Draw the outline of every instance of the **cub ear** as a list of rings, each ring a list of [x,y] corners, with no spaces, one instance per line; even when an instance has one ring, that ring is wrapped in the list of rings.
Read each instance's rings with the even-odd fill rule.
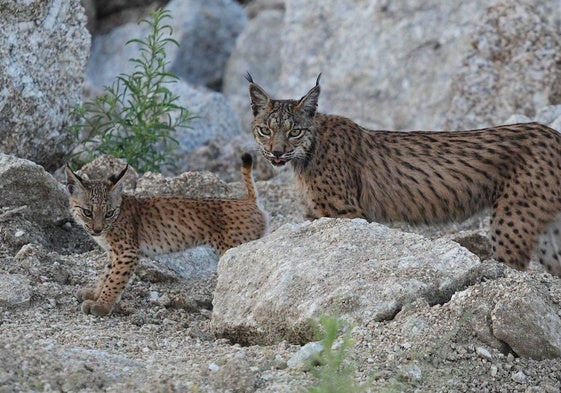
[[[249,91],[251,102],[251,106],[254,117],[260,112],[266,108],[270,107],[270,99],[268,95],[260,86],[253,82],[251,75],[247,72],[246,78],[250,83],[249,87]]]
[[[68,163],[65,168],[66,176],[66,183],[67,189],[70,195],[71,195],[75,194],[78,189],[83,187],[83,179],[79,176],[73,172]]]
[[[320,92],[320,87],[319,83],[321,76],[321,72],[316,79],[316,84],[313,88],[309,90],[307,94],[300,99],[296,105],[295,109],[304,111],[308,116],[313,117],[315,114],[317,109]]]
[[[116,190],[119,192],[123,191],[122,190],[124,185],[123,180],[124,176],[128,170],[129,166],[128,163],[125,167],[119,174],[110,176],[108,179],[112,184],[113,182],[112,191]]]

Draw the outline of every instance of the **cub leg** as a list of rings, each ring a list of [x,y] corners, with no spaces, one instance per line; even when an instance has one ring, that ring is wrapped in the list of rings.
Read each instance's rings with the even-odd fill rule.
[[[98,316],[108,315],[112,310],[114,306],[118,301],[134,270],[139,261],[138,253],[134,252],[124,252],[121,248],[119,254],[113,251],[109,251],[109,262],[108,267],[110,267],[108,273],[105,273],[100,280],[99,296],[94,299],[86,299],[82,304],[82,311],[87,314],[92,314]]]
[[[110,274],[111,270],[111,263],[107,262],[105,266],[95,287],[88,287],[79,289],[76,293],[76,297],[81,301],[88,300],[97,300],[106,281]]]

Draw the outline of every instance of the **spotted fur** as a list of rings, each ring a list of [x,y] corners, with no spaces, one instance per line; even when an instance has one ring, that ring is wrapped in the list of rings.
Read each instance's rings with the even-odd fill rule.
[[[244,153],[242,171],[248,194],[246,198],[241,200],[221,199],[190,199],[174,196],[138,197],[123,193],[123,177],[128,167],[118,175],[99,181],[86,181],[74,173],[70,168],[66,168],[70,207],[74,217],[86,230],[108,253],[108,262],[96,287],[81,289],[77,295],[82,302],[82,311],[87,314],[106,315],[110,313],[120,297],[141,256],[154,256],[160,254],[180,251],[194,246],[205,245],[212,247],[221,255],[227,250],[241,244],[262,237],[266,228],[266,217],[257,205],[257,198],[252,179],[252,156]]]
[[[361,217],[371,221],[421,223],[435,223],[465,218],[487,207],[492,207],[491,238],[492,249],[496,259],[518,269],[526,269],[538,241],[553,243],[556,226],[551,224],[561,211],[561,136],[557,131],[538,123],[514,124],[460,132],[400,132],[368,130],[342,116],[321,114],[316,112],[320,91],[319,76],[315,86],[300,100],[279,100],[273,99],[248,76],[250,96],[254,118],[252,125],[253,133],[263,155],[276,167],[291,162],[302,201],[309,217]],[[541,261],[551,273],[561,275],[560,253],[538,250]]]

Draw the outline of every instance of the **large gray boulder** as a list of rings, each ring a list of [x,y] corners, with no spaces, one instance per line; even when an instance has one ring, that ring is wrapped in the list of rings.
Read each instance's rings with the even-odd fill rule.
[[[559,312],[559,293],[547,290],[558,279],[547,274],[537,272],[527,273],[520,272],[508,269],[504,277],[472,286],[454,295],[449,305],[450,309],[458,312],[457,318],[467,324],[481,341],[504,352],[514,352],[519,356],[540,360],[557,358],[561,357],[561,316]]]
[[[6,211],[20,210],[22,215],[42,225],[66,220],[70,218],[70,214],[67,200],[68,198],[63,186],[41,167],[31,161],[0,153],[0,206]]]
[[[301,0],[287,0],[283,29],[279,33],[281,44],[277,51],[270,51],[269,57],[279,57],[281,71],[277,89],[255,77],[255,81],[277,98],[299,98],[312,87],[318,74],[322,73],[322,93],[319,107],[320,111],[345,115],[368,127],[398,128],[429,128],[442,126],[450,97],[450,82],[471,44],[471,35],[492,0],[479,0],[468,2],[457,0],[445,2],[433,0],[423,2],[399,1],[358,5],[353,0],[312,2]],[[256,60],[249,68],[257,75],[262,67]]]
[[[416,299],[423,298],[432,304],[445,302],[455,292],[463,288],[470,279],[469,271],[479,265],[479,258],[454,242],[441,239],[432,242],[419,235],[402,232],[362,220],[324,219],[297,225],[285,225],[263,239],[248,243],[227,252],[221,259],[218,266],[218,280],[213,303],[212,325],[216,334],[246,344],[278,342],[283,339],[299,343],[308,341],[312,335],[309,321],[325,314],[339,314],[343,318],[363,326],[371,322],[392,318],[402,307]]]
[[[9,255],[14,255],[23,247],[30,244],[37,244],[63,252],[89,249],[92,242],[84,234],[73,234],[70,230],[71,215],[68,204],[68,197],[63,185],[41,167],[31,161],[0,153],[0,255],[3,251]]]
[[[0,22],[0,152],[12,154],[29,159],[44,166],[48,170],[55,170],[62,162],[69,149],[69,133],[66,128],[71,121],[70,116],[73,106],[79,103],[85,68],[90,46],[90,36],[86,29],[86,22],[83,9],[79,0],[63,0],[52,2],[47,2],[40,0],[33,0],[24,2],[2,2]]]

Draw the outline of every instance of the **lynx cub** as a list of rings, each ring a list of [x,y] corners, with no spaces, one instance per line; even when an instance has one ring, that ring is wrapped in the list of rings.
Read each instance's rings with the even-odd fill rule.
[[[172,196],[161,196],[141,198],[123,193],[123,185],[122,180],[129,166],[116,176],[111,176],[108,180],[86,181],[77,175],[68,167],[66,168],[70,207],[74,217],[86,230],[108,253],[108,263],[95,288],[86,288],[77,292],[78,299],[83,300],[82,311],[87,314],[106,315],[112,311],[137,264],[141,255],[148,256],[178,251],[198,245],[209,245],[221,255],[228,249],[261,237],[266,230],[266,217],[258,206],[252,179],[252,156],[245,153],[242,157],[242,172],[248,194],[246,198],[241,200],[219,199],[190,199]]]
[[[495,258],[519,269],[525,269],[539,240],[540,260],[550,272],[561,276],[561,251],[548,252],[543,246],[559,237],[559,230],[552,224],[561,211],[561,134],[547,126],[535,123],[507,125],[461,132],[399,132],[367,130],[345,117],[316,113],[320,91],[319,76],[315,86],[299,100],[274,100],[247,75],[254,119],[252,125],[253,133],[263,155],[276,167],[290,162],[295,172],[297,186],[308,215],[312,218],[323,216],[336,217],[360,217],[373,221],[402,221],[412,223],[431,223],[465,218],[486,207],[492,207],[491,242]]]

